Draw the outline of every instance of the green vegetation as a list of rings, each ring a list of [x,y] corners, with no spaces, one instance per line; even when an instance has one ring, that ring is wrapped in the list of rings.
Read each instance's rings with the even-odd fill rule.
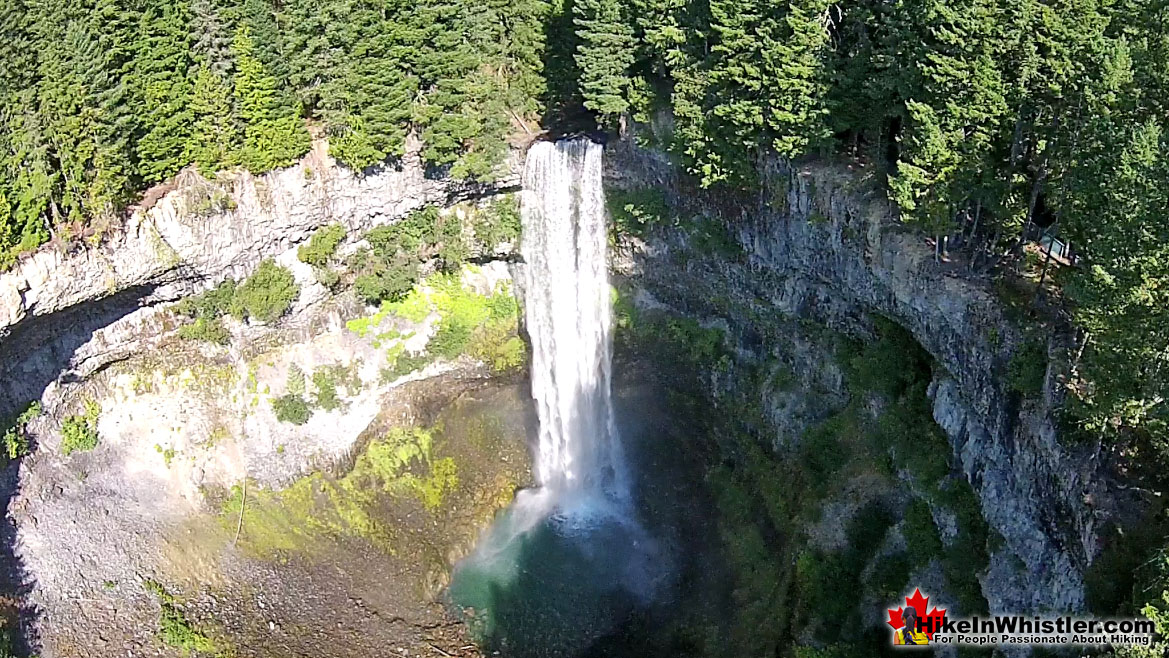
[[[231,279],[227,279],[215,288],[196,296],[186,298],[175,305],[174,309],[176,313],[192,318],[215,319],[230,312],[236,292],[236,282]]]
[[[304,372],[297,364],[291,364],[287,370],[285,387],[287,393],[299,396],[303,395],[306,391],[306,381]]]
[[[229,344],[231,335],[224,326],[220,318],[197,317],[193,323],[179,327],[175,334],[181,339],[199,341],[222,345]]]
[[[261,262],[256,271],[242,284],[236,289],[231,308],[232,314],[242,318],[252,318],[264,322],[272,322],[285,314],[299,294],[299,289],[290,271],[268,259]]]
[[[314,405],[327,411],[331,411],[339,407],[341,403],[338,397],[335,378],[327,371],[323,370],[319,370],[314,372],[312,380],[315,388],[315,392]]]
[[[509,194],[494,199],[485,209],[476,210],[472,224],[475,237],[483,246],[485,253],[493,254],[502,243],[510,243],[518,251],[518,243],[522,227],[520,212],[517,195]]]
[[[343,387],[350,396],[355,394],[361,389],[361,381],[355,363],[347,366],[339,364],[320,366],[313,371],[311,378],[312,390],[310,395],[308,384],[310,380],[298,365],[291,364],[286,375],[285,394],[272,399],[272,406],[277,420],[298,425],[306,424],[316,409],[331,411],[343,407],[338,387]]]
[[[348,268],[354,275],[353,285],[358,294],[369,303],[400,300],[419,282],[423,263],[436,259],[443,271],[456,272],[468,254],[459,219],[452,214],[442,215],[436,206],[427,206],[395,224],[374,228],[365,235],[371,249],[359,252],[349,259]]]
[[[3,8],[1,17],[8,30],[0,61],[0,270],[13,265],[17,255],[35,248],[54,235],[76,240],[102,228],[143,189],[174,176],[183,167],[195,162],[205,174],[241,166],[256,173],[291,164],[310,148],[306,119],[323,128],[334,156],[360,172],[403,155],[406,134],[413,130],[424,139],[424,160],[458,178],[493,179],[507,152],[506,138],[517,121],[532,121],[542,108],[546,88],[541,76],[548,5],[535,0],[489,5],[461,0],[429,0],[387,8],[375,2],[235,0],[171,3],[157,0],[114,6],[97,1],[32,3],[22,0]]]
[[[301,245],[298,249],[298,257],[300,261],[318,268],[325,267],[333,257],[338,247],[345,237],[346,233],[345,228],[340,224],[334,223],[321,227],[315,231],[307,244]]]
[[[307,549],[315,537],[362,537],[391,551],[400,529],[378,521],[377,512],[384,496],[413,501],[428,513],[436,513],[443,504],[445,497],[459,485],[458,469],[453,458],[436,456],[437,445],[441,442],[441,429],[398,428],[371,442],[349,473],[337,479],[318,472],[300,479],[281,491],[249,488],[243,514],[241,541],[261,556],[270,557],[283,552]],[[236,487],[222,509],[221,518],[225,526],[235,528],[243,503],[243,488]]]
[[[39,401],[33,401],[13,420],[0,426],[5,428],[3,432],[3,454],[9,462],[28,455],[30,451],[30,443],[26,428],[29,422],[41,415],[42,407]]]
[[[1025,343],[1008,363],[1007,381],[1009,388],[1029,398],[1042,392],[1047,370],[1047,354],[1043,344],[1033,340]]]
[[[194,162],[206,173],[242,166],[257,172],[290,163],[309,148],[307,119],[328,137],[333,156],[361,171],[403,155],[407,133],[420,135],[425,164],[458,178],[493,179],[507,152],[507,139],[538,117],[588,119],[619,132],[639,132],[660,112],[671,120],[653,122],[654,136],[701,185],[735,195],[770,192],[760,167],[772,158],[845,153],[882,182],[905,222],[935,237],[964,235],[967,255],[1007,254],[999,270],[1015,268],[1038,226],[1054,225],[1083,255],[1083,266],[1050,275],[1078,332],[1069,426],[1118,443],[1135,436],[1143,460],[1169,462],[1166,435],[1169,346],[1169,224],[1161,221],[1169,190],[1169,81],[1164,7],[1146,0],[1090,0],[1066,6],[1031,0],[856,2],[845,12],[827,0],[669,2],[597,0],[497,3],[432,0],[386,6],[366,0],[109,3],[17,0],[0,14],[7,28],[0,61],[0,269],[55,236],[60,243],[97,239],[136,195]],[[399,298],[421,275],[410,258],[384,248],[360,258],[358,289],[371,302]],[[614,215],[627,231],[643,230],[661,218],[657,203],[616,199]],[[712,254],[736,248],[724,226],[708,221],[690,227]],[[466,245],[451,232],[432,242],[447,272],[455,267]],[[513,214],[477,226],[477,239],[491,247],[512,230]],[[231,199],[211,188],[191,205],[196,213],[227,207]],[[207,322],[186,334],[218,341],[223,335]],[[1027,368],[1017,386],[1030,391],[1035,370]],[[272,309],[243,307],[260,320]]]
[[[671,212],[666,202],[664,191],[658,188],[618,189],[607,190],[606,201],[612,222],[612,230],[618,236],[643,237],[656,226],[666,224],[671,216]]]
[[[399,378],[421,369],[432,362],[432,357],[424,352],[416,354],[403,351],[393,356],[388,366],[382,370],[381,377],[384,383],[391,383]]]
[[[441,317],[437,331],[428,344],[428,350],[441,357],[452,359],[464,353],[492,362],[496,357],[507,358],[497,352],[507,351],[499,342],[505,341],[504,334],[514,333],[519,310],[514,297],[506,287],[489,296],[480,295],[463,287],[457,276],[441,276],[430,279],[427,283],[435,289],[430,299]]]
[[[347,329],[366,337],[392,315],[411,322],[421,322],[434,312],[439,316],[437,329],[423,353],[407,353],[401,343],[390,349],[387,355],[387,364],[382,372],[383,380],[389,382],[420,368],[437,358],[452,360],[464,354],[485,362],[498,374],[514,371],[526,363],[527,347],[518,334],[519,307],[510,289],[506,284],[489,295],[482,295],[463,286],[460,273],[437,274],[417,284],[395,302],[383,302],[379,310],[371,316],[352,320],[347,323]],[[404,338],[397,331],[391,330],[373,335],[375,344],[388,340]]]
[[[902,530],[910,557],[918,564],[928,563],[932,559],[941,556],[943,548],[942,542],[938,534],[929,505],[921,499],[914,499],[905,510]]]
[[[158,598],[161,610],[160,615],[158,637],[166,645],[188,653],[217,655],[218,647],[214,641],[195,627],[186,617],[179,605],[177,599],[158,582],[151,580],[147,580],[143,583],[146,590]]]
[[[269,259],[261,262],[255,273],[240,285],[230,278],[213,289],[196,296],[186,298],[174,306],[174,312],[195,321],[182,326],[175,332],[181,339],[201,341],[224,345],[230,341],[230,334],[222,323],[222,316],[230,314],[240,319],[251,317],[264,322],[272,322],[285,314],[299,294],[299,289],[290,271]]]
[[[615,299],[616,338],[623,347],[660,364],[673,364],[663,375],[673,413],[685,414],[684,427],[710,466],[705,483],[716,504],[719,533],[726,564],[732,613],[711,655],[770,655],[809,639],[825,648],[821,654],[798,648],[797,655],[866,656],[887,643],[887,635],[866,630],[856,603],[871,595],[890,600],[904,594],[912,572],[933,563],[945,576],[944,597],[965,615],[985,611],[986,606],[977,577],[988,565],[993,539],[981,514],[980,501],[965,479],[954,473],[950,443],[934,422],[926,388],[933,375],[933,361],[909,334],[892,322],[874,317],[874,336],[863,344],[837,336],[820,343],[834,350],[851,400],[818,423],[813,423],[794,446],[775,447],[776,430],[762,404],[776,387],[791,389],[789,367],[736,354],[723,330],[652,310],[638,311],[624,297]],[[843,483],[877,481],[898,499],[882,494],[865,501],[844,519],[832,518],[853,496],[841,497]],[[812,526],[842,523],[848,540],[840,548],[824,549],[806,539]],[[934,515],[956,519],[957,534],[943,540]],[[905,551],[886,539],[895,527],[906,541]],[[818,325],[804,328],[811,335],[824,335],[825,328]],[[913,486],[902,482],[907,473]]]
[[[302,395],[289,393],[272,400],[273,410],[278,421],[301,425],[306,424],[313,413]]]
[[[94,449],[99,441],[97,422],[101,412],[101,408],[95,401],[87,400],[83,403],[84,413],[80,415],[72,415],[65,418],[62,425],[61,453],[66,456],[78,451],[89,451]]]
[[[165,465],[169,467],[177,454],[177,451],[171,446],[164,448],[160,445],[156,443],[155,447],[156,451],[163,457]]]

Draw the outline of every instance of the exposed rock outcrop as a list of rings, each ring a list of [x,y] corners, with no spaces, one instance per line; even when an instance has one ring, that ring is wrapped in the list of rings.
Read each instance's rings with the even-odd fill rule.
[[[444,205],[518,185],[518,177],[511,174],[488,186],[427,175],[414,144],[399,164],[361,175],[339,165],[328,156],[325,142],[316,143],[313,151],[294,166],[256,177],[245,172],[223,177],[223,181],[206,181],[190,170],[180,175],[174,190],[161,197],[152,207],[135,209],[124,222],[95,246],[80,245],[70,252],[46,247],[20,262],[13,270],[0,275],[0,374],[10,385],[0,390],[0,418],[38,396],[49,382],[74,367],[73,356],[94,332],[143,305],[170,300],[212,286],[228,277],[242,278],[262,260],[287,251],[325,223],[338,222],[354,232],[393,221],[428,204]]]
[[[693,227],[674,230],[641,246],[626,263],[632,284],[684,313],[700,319],[722,318],[745,347],[766,342],[766,318],[811,319],[854,336],[867,335],[871,315],[884,315],[909,330],[941,367],[930,389],[935,420],[948,435],[958,464],[981,498],[984,517],[1007,541],[981,581],[992,611],[1061,612],[1085,609],[1084,572],[1099,549],[1097,531],[1111,501],[1093,446],[1067,446],[1058,440],[1053,411],[1061,396],[1050,372],[1043,400],[1026,401],[1008,388],[1008,365],[1023,343],[1022,331],[1005,317],[987,282],[967,276],[960,265],[935,262],[933,248],[919,235],[898,225],[896,212],[878,187],[864,182],[864,170],[822,163],[798,166],[775,162],[765,170],[765,192],[754,199],[731,202],[684,188],[672,168],[658,155],[623,148],[620,158],[609,158],[610,180],[620,187],[660,186],[681,197],[688,211],[710,214],[731,227],[733,242],[743,252],[731,259],[704,258],[686,245]]]
[[[400,164],[360,176],[334,163],[321,143],[294,167],[259,176],[240,173],[211,182],[188,170],[150,208],[139,208],[97,245],[85,241],[69,252],[46,246],[0,278],[0,419],[38,399],[45,411],[27,427],[36,449],[8,473],[3,490],[11,527],[3,545],[10,585],[21,588],[25,633],[39,656],[170,655],[157,635],[159,601],[143,584],[151,578],[179,588],[193,621],[258,656],[337,650],[375,656],[385,648],[466,645],[448,618],[433,598],[452,562],[465,552],[493,512],[508,502],[526,467],[523,431],[510,426],[501,439],[444,435],[441,449],[458,467],[458,483],[443,504],[432,509],[406,497],[376,508],[414,553],[393,547],[370,551],[363,535],[298,551],[304,560],[253,561],[242,545],[263,542],[263,515],[250,526],[225,524],[221,505],[230,488],[245,481],[272,492],[315,470],[345,470],[368,444],[394,427],[435,421],[441,409],[469,391],[491,389],[492,369],[467,356],[400,365],[396,357],[408,348],[417,355],[443,320],[435,310],[407,319],[369,311],[349,293],[334,295],[297,256],[297,246],[324,224],[341,223],[349,236],[341,251],[353,249],[365,229],[399,220],[426,205],[447,206],[514,187],[514,176],[482,186],[428,175],[414,152]],[[300,293],[284,318],[274,324],[224,319],[229,345],[211,345],[176,337],[178,317],[163,304],[250,273],[267,257],[291,271]],[[508,264],[495,260],[463,271],[464,287],[484,296],[509,286]],[[92,407],[98,447],[69,455],[62,448],[64,419],[84,414]],[[274,401],[297,386],[312,410],[304,422],[280,422]],[[350,582],[336,578],[331,561],[358,564]],[[309,528],[328,527],[327,505],[322,520],[299,508]],[[273,534],[304,539],[306,530],[279,526]],[[522,417],[523,396],[509,394],[514,406],[512,416]],[[466,205],[451,210],[469,231]],[[356,584],[365,569],[383,575]],[[310,619],[329,628],[304,633]],[[307,598],[296,586],[315,581]],[[346,327],[349,319],[360,319],[361,331]]]

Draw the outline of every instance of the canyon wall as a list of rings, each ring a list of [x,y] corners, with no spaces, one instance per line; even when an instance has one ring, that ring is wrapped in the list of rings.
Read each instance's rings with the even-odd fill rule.
[[[871,336],[873,316],[886,316],[909,331],[939,364],[930,389],[934,418],[949,438],[955,462],[980,497],[983,516],[1005,540],[979,578],[992,611],[1079,611],[1085,608],[1084,571],[1099,550],[1099,526],[1111,514],[1112,495],[1105,485],[1096,445],[1068,446],[1059,440],[1054,412],[1061,400],[1059,373],[1051,367],[1041,397],[1028,399],[1009,390],[1007,368],[1024,343],[1023,330],[1006,316],[986,281],[970,276],[961,263],[935,261],[933,249],[921,236],[898,225],[895,211],[865,170],[837,164],[768,164],[763,193],[735,202],[688,187],[665,157],[618,143],[607,150],[608,181],[615,189],[653,186],[729,226],[735,258],[694,240],[694,230],[676,227],[661,232],[617,259],[618,274],[638,291],[642,304],[658,304],[727,330],[744,356],[766,351],[770,318],[815,322],[853,337]],[[144,324],[163,322],[154,306],[208,288],[228,277],[243,278],[264,258],[280,256],[282,264],[296,268],[294,247],[325,223],[340,222],[352,233],[393,221],[427,204],[444,205],[516,186],[514,176],[485,187],[428,176],[414,154],[400,164],[359,177],[332,162],[320,144],[300,165],[259,177],[244,174],[210,183],[189,172],[151,207],[136,209],[122,226],[94,246],[84,244],[70,251],[43,249],[0,276],[0,372],[8,383],[0,393],[0,416],[88,376],[152,346],[142,340]],[[774,445],[792,441],[820,412],[821,403],[805,391],[784,391],[761,400],[777,429]],[[799,343],[790,360],[804,382],[815,382],[829,405],[843,397],[838,374],[814,345]],[[299,306],[318,304],[326,292],[307,286]],[[1051,336],[1048,350],[1061,350],[1061,338]]]
[[[973,276],[959,259],[939,263],[925,237],[902,226],[871,171],[860,165],[768,163],[764,171],[764,190],[748,199],[732,200],[688,187],[663,156],[623,144],[611,149],[609,180],[614,189],[662,188],[681,211],[729,226],[734,258],[701,254],[702,230],[692,219],[651,235],[623,259],[619,269],[644,303],[664,306],[708,325],[727,328],[746,358],[767,353],[777,318],[815,323],[853,337],[871,336],[871,318],[882,315],[908,330],[938,364],[929,391],[935,420],[949,438],[953,460],[979,495],[984,518],[1005,540],[979,578],[991,611],[1046,612],[1082,611],[1085,607],[1084,572],[1100,549],[1099,530],[1113,503],[1102,473],[1097,445],[1067,445],[1059,440],[1055,413],[1062,399],[1059,365],[1049,366],[1042,395],[1027,398],[1009,389],[1008,372],[1012,359],[1024,348],[1024,328],[1006,316],[988,281]],[[761,402],[773,420],[775,447],[792,440],[816,418],[817,410],[807,406],[809,396],[765,390]],[[823,367],[807,364],[832,357],[826,350],[809,359],[806,342],[794,341],[785,358],[805,383],[824,380]],[[1060,335],[1043,335],[1051,354],[1063,347]],[[840,385],[826,387],[839,398]]]
[[[257,176],[241,172],[209,181],[188,169],[172,185],[147,193],[152,205],[133,208],[125,222],[103,235],[80,239],[73,249],[45,248],[20,261],[11,271],[0,274],[0,374],[9,384],[0,391],[0,418],[37,397],[60,374],[82,377],[108,363],[128,355],[112,341],[94,345],[95,333],[138,309],[210,288],[228,277],[240,279],[250,273],[262,259],[284,253],[325,224],[339,221],[351,234],[393,221],[429,204],[447,205],[518,185],[518,173],[486,186],[456,181],[425,170],[413,143],[401,163],[358,175],[331,160],[325,142],[316,143],[312,152],[292,167]]]

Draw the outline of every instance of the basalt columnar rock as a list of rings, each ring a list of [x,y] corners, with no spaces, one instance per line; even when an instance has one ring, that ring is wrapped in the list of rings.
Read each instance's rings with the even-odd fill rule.
[[[765,353],[767,329],[773,318],[810,320],[852,336],[871,335],[871,317],[884,316],[908,330],[938,364],[929,390],[935,420],[948,436],[957,465],[979,495],[985,520],[1006,540],[979,579],[992,611],[1065,612],[1085,609],[1084,572],[1101,549],[1099,531],[1115,505],[1095,445],[1066,445],[1058,436],[1055,414],[1062,397],[1058,365],[1049,367],[1042,395],[1029,400],[1010,390],[1008,369],[1025,342],[1022,327],[1007,318],[988,281],[970,274],[966,263],[939,262],[923,236],[898,224],[896,212],[877,185],[865,181],[867,171],[858,165],[770,163],[764,173],[764,193],[732,202],[686,186],[661,155],[624,147],[619,157],[610,157],[608,177],[614,187],[664,189],[691,212],[704,213],[729,225],[737,258],[704,257],[692,246],[694,231],[685,227],[663,231],[639,246],[621,266],[629,283],[645,297],[712,326],[728,327],[744,354]],[[775,423],[777,447],[808,426],[809,419],[796,412],[796,428],[782,427],[794,417],[791,393],[765,395],[762,404]],[[824,379],[823,366],[807,369],[808,357],[797,353],[786,358],[812,379]],[[1044,335],[1049,350],[1056,354],[1062,337]]]
[[[394,222],[427,205],[447,206],[514,187],[514,179],[476,186],[426,174],[415,155],[392,167],[358,176],[333,162],[322,144],[296,166],[258,177],[242,173],[212,183],[189,171],[148,208],[138,208],[103,240],[64,252],[48,246],[0,276],[0,375],[0,418],[37,399],[45,411],[27,425],[34,452],[7,470],[1,489],[13,527],[3,540],[5,584],[21,591],[22,624],[32,649],[42,656],[172,655],[177,638],[158,628],[160,599],[152,582],[180,598],[186,621],[225,647],[238,643],[243,655],[327,654],[379,655],[384,648],[457,647],[467,644],[434,599],[452,565],[528,476],[522,429],[507,424],[523,416],[523,395],[496,393],[492,368],[466,356],[419,357],[443,320],[441,312],[416,308],[410,319],[369,310],[350,293],[332,293],[297,256],[297,246],[325,224],[340,223],[347,229],[341,252],[355,250],[366,228]],[[176,335],[179,318],[167,302],[249,275],[267,257],[291,272],[300,293],[278,323],[223,319],[226,345],[206,343]],[[398,487],[384,497],[331,484],[376,442],[393,440],[395,429],[436,424],[448,406],[456,416],[427,436],[422,459],[364,467]],[[481,265],[465,268],[454,281],[477,300],[510,289],[508,264],[484,254]],[[71,453],[64,447],[66,419],[86,416],[97,446]],[[281,421],[276,401],[295,396],[308,418]],[[295,483],[302,496],[286,503],[274,493]],[[449,209],[467,232],[467,205]],[[352,578],[337,578],[335,563],[353,566]],[[227,508],[243,486],[246,491],[235,515]],[[475,394],[504,402],[475,402]]]
[[[96,331],[139,307],[177,298],[212,286],[228,277],[243,278],[263,259],[285,252],[325,224],[338,221],[353,233],[393,221],[429,204],[447,205],[518,185],[518,178],[511,175],[488,185],[461,182],[425,171],[415,143],[401,162],[361,175],[338,165],[327,153],[327,145],[320,141],[299,164],[256,177],[242,171],[209,182],[190,169],[179,176],[169,191],[161,187],[146,196],[154,202],[134,208],[125,222],[103,235],[79,240],[72,250],[44,248],[18,263],[11,271],[0,274],[0,376],[11,384],[0,391],[0,417],[35,398],[52,379],[73,367],[73,355]]]

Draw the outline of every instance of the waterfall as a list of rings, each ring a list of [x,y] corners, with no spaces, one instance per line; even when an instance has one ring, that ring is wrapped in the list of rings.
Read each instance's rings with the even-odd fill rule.
[[[477,543],[475,551],[456,567],[448,594],[451,601],[463,611],[479,638],[503,647],[511,636],[531,643],[519,655],[572,656],[618,628],[628,607],[649,603],[672,572],[669,556],[639,522],[613,409],[611,390],[612,344],[612,310],[607,268],[608,237],[602,181],[602,147],[585,139],[533,144],[527,155],[521,198],[523,233],[521,250],[526,264],[522,280],[526,326],[532,348],[531,387],[539,424],[535,450],[537,487],[520,491],[514,501]]]
[[[525,262],[525,317],[532,347],[531,384],[539,421],[535,474],[541,487],[562,514],[596,511],[597,506],[623,502],[629,492],[619,437],[614,424],[610,389],[612,350],[612,315],[607,256],[608,239],[602,176],[602,147],[584,138],[566,141],[537,143],[528,151],[521,200],[523,230],[522,251]]]

